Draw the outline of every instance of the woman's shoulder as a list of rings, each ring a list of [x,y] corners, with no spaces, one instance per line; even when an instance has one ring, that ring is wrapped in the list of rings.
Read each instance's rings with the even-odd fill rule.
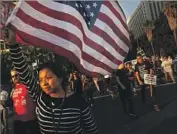
[[[73,94],[70,94],[67,98],[72,101],[85,101],[85,100],[82,96],[75,93],[71,93]]]
[[[68,103],[72,105],[73,106],[75,106],[79,108],[83,108],[87,106],[88,106],[88,104],[86,100],[84,99],[85,98],[80,95],[73,93],[73,94],[69,96],[66,98],[67,102]]]

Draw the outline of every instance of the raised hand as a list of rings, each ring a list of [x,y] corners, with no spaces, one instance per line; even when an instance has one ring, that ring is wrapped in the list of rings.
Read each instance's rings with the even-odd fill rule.
[[[15,33],[10,29],[12,28],[8,27],[3,30],[5,41],[7,44],[11,45],[16,44],[16,40]]]

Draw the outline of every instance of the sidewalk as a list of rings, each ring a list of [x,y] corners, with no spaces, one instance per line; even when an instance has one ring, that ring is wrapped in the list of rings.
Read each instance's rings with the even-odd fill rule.
[[[161,112],[153,112],[149,113],[146,115],[142,117],[138,120],[133,122],[133,123],[126,125],[127,131],[125,134],[168,134],[166,133],[172,134],[176,134],[177,132],[177,98],[172,101],[172,102],[167,105],[166,105],[164,109],[161,109]]]

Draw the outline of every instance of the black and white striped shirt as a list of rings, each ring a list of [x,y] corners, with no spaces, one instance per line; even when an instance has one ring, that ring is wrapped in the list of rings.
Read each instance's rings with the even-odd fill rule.
[[[37,83],[36,79],[30,71],[29,67],[26,63],[25,59],[24,59],[20,49],[19,45],[15,44],[17,45],[10,45],[10,47],[11,57],[16,70],[19,72],[21,80],[28,88],[31,96],[37,104],[36,109],[36,113],[37,115],[40,128],[42,134],[81,134],[84,132],[90,134],[96,134],[98,133],[98,129],[92,117],[90,108],[86,101],[81,97],[80,97],[75,94],[72,95],[65,98],[62,108],[60,105],[64,99],[60,98],[53,98],[46,94],[42,91]]]

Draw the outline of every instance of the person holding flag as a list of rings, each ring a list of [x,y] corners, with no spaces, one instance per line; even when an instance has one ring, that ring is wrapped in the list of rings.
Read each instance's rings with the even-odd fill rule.
[[[26,62],[26,61],[23,57],[21,50],[18,44],[16,43],[14,33],[9,29],[9,38],[6,38],[7,43],[9,44],[11,56],[14,66],[20,77],[23,83],[28,87],[28,91],[33,100],[36,102],[36,112],[40,128],[41,133],[46,134],[50,133],[53,134],[70,134],[68,133],[77,134],[81,134],[84,132],[91,134],[98,134],[98,128],[93,119],[89,105],[82,97],[72,93],[65,89],[64,85],[65,81],[63,79],[64,76],[61,75],[61,71],[58,70],[57,64],[53,63],[54,64],[46,64],[41,66],[39,70],[39,80],[36,79],[30,69]],[[39,81],[39,86],[38,82]]]
[[[8,20],[6,24],[11,26],[14,31],[26,42],[33,45],[48,48],[57,54],[65,57],[75,64],[79,71],[87,75],[94,77],[98,76],[98,74],[106,75],[110,75],[115,68],[124,60],[128,53],[130,46],[129,35],[125,16],[118,2],[116,1],[40,1],[42,0],[30,1],[20,0]],[[29,88],[29,92],[35,101],[37,101],[37,108],[36,112],[41,130],[42,133],[63,133],[82,134],[83,131],[90,134],[98,133],[98,129],[93,118],[88,104],[83,98],[65,90],[63,77],[55,64],[49,64],[42,66],[39,72],[39,87],[36,81],[24,60],[20,48],[14,41],[10,43],[10,50],[13,63],[20,76],[23,81]]]

